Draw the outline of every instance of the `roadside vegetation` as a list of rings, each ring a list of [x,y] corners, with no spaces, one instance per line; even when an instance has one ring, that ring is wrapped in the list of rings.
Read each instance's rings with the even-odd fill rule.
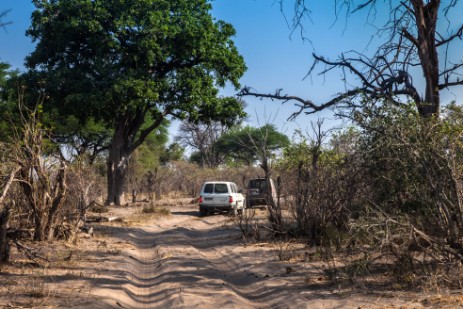
[[[442,108],[439,101],[433,102],[432,108],[426,108],[427,99],[398,104],[393,93],[380,96],[359,88],[356,94],[355,108],[343,106],[338,112],[349,122],[343,128],[325,130],[322,119],[312,125],[312,132],[300,132],[290,137],[283,134],[272,123],[256,128],[242,125],[245,115],[241,99],[220,97],[218,89],[230,81],[236,88],[246,67],[232,40],[233,26],[211,19],[209,2],[176,0],[174,6],[164,7],[168,17],[171,11],[191,16],[197,33],[179,30],[177,20],[160,27],[162,40],[137,42],[146,50],[132,50],[130,42],[153,34],[134,24],[148,8],[141,6],[134,11],[116,5],[94,8],[95,2],[75,1],[85,3],[85,22],[54,18],[57,13],[73,16],[76,9],[67,2],[34,1],[37,7],[29,35],[38,42],[37,49],[28,59],[29,71],[23,74],[10,70],[7,64],[0,65],[0,158],[0,262],[8,263],[10,248],[14,245],[27,256],[32,256],[24,241],[78,241],[79,232],[86,228],[86,216],[89,209],[103,212],[109,204],[120,206],[145,202],[140,215],[169,215],[169,211],[155,205],[155,201],[167,196],[171,198],[188,197],[194,202],[203,182],[209,180],[233,181],[244,189],[249,179],[259,176],[276,180],[278,195],[267,207],[267,221],[257,220],[252,208],[236,220],[245,241],[301,242],[317,251],[317,258],[326,261],[326,275],[335,283],[360,283],[363,277],[380,274],[393,281],[396,288],[440,287],[462,288],[463,234],[463,109],[455,103]],[[169,117],[184,121],[176,141],[168,144]],[[282,244],[279,255],[282,260],[291,259],[293,253]],[[116,15],[115,24],[105,24],[105,15]],[[49,37],[49,27],[60,30],[60,35]],[[94,20],[91,13],[97,9],[103,20]],[[71,73],[67,69],[78,65],[83,70]],[[48,48],[56,49],[52,56],[43,51]],[[214,57],[201,57],[206,49]],[[186,54],[197,54],[197,59],[189,59]],[[75,84],[80,78],[90,84]],[[203,41],[198,38],[212,37],[212,41]],[[242,95],[255,95],[247,89]],[[319,58],[318,62],[327,63],[327,59]],[[278,94],[273,98],[288,99]],[[158,20],[157,16],[143,21]],[[81,36],[82,31],[93,34]]]
[[[460,267],[463,258],[462,227],[462,150],[463,114],[461,108],[455,105],[448,106],[442,113],[440,118],[423,118],[416,114],[412,106],[398,107],[366,105],[364,113],[357,115],[352,125],[346,128],[324,132],[322,120],[313,124],[312,135],[301,134],[282,149],[269,151],[267,166],[270,177],[277,179],[278,196],[274,204],[268,204],[268,223],[256,217],[255,210],[250,209],[235,220],[246,242],[272,241],[282,244],[297,241],[316,249],[318,258],[325,260],[330,278],[334,283],[360,281],[375,273],[389,274],[396,287],[405,288],[429,287],[431,281],[434,286],[461,288]],[[2,243],[3,261],[8,261],[9,246],[14,245],[22,249],[22,241],[58,239],[75,242],[78,232],[85,228],[85,215],[90,208],[95,213],[104,212],[104,165],[99,163],[88,165],[77,159],[65,160],[60,155],[59,148],[38,123],[40,113],[34,111],[26,117],[30,121],[22,126],[25,131],[13,142],[4,141],[2,151]],[[122,206],[137,203],[143,206],[135,216],[158,216],[169,215],[169,211],[155,202],[163,198],[175,199],[189,197],[194,204],[202,182],[212,179],[233,181],[244,189],[248,180],[257,176],[266,177],[259,158],[249,164],[236,159],[236,152],[217,167],[206,167],[197,163],[194,154],[189,158],[176,158],[162,162],[160,158],[168,152],[167,148],[159,153],[154,167],[143,167],[139,161],[129,165],[129,180],[123,194]],[[297,254],[281,244],[281,256]],[[34,155],[40,164],[22,157]],[[39,134],[32,140],[29,131]],[[35,177],[25,178],[29,170]],[[63,195],[63,203],[56,202]]]

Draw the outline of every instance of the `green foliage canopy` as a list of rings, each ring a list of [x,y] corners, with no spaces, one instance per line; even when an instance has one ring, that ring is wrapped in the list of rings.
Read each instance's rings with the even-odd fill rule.
[[[119,0],[98,0],[54,1],[34,0],[37,9],[32,16],[32,24],[27,33],[37,44],[34,52],[26,59],[27,65],[44,84],[47,93],[54,106],[59,106],[60,113],[76,115],[83,122],[89,118],[103,121],[110,127],[139,113],[151,113],[153,120],[166,115],[194,120],[215,117],[227,122],[244,115],[240,103],[231,98],[219,98],[217,87],[223,87],[229,80],[234,86],[239,87],[238,80],[246,69],[243,61],[230,37],[236,33],[232,26],[222,21],[215,22],[209,14],[211,6],[206,0],[178,0],[174,1],[144,0],[131,1]]]
[[[287,136],[277,131],[275,127],[269,123],[259,128],[256,128],[248,126],[230,131],[219,138],[216,143],[216,148],[218,152],[225,154],[230,159],[236,162],[241,162],[246,165],[250,165],[257,161],[265,157],[269,157],[276,151],[289,145],[289,140]]]
[[[13,125],[19,123],[19,118],[18,103],[16,97],[19,89],[17,87],[17,80],[19,73],[17,70],[12,70],[9,64],[4,62],[0,62],[0,133],[0,141],[6,141],[11,140],[15,133],[14,130]]]
[[[83,125],[89,118],[101,123],[113,131],[108,154],[108,203],[120,204],[130,156],[163,121],[169,117],[196,122],[218,120],[227,124],[233,124],[245,116],[241,101],[231,97],[220,97],[218,88],[223,87],[229,82],[237,89],[246,67],[231,38],[236,33],[232,26],[222,21],[215,21],[210,14],[211,6],[207,0],[86,0],[64,1],[33,0],[37,9],[32,16],[32,24],[27,33],[37,44],[34,52],[26,59],[30,72],[29,76],[49,99],[45,106],[46,110],[55,109],[61,115],[74,115]]]

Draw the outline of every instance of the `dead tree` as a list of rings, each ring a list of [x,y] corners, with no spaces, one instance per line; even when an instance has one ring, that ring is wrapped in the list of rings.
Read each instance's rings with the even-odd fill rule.
[[[26,199],[27,206],[32,213],[34,224],[34,240],[40,241],[53,239],[55,229],[58,223],[57,219],[60,211],[64,204],[67,192],[66,177],[66,164],[62,155],[56,159],[46,153],[45,148],[44,131],[40,121],[39,108],[21,115],[21,119],[23,127],[21,141],[17,144],[16,153],[16,159],[17,163],[20,167],[18,174],[18,180]],[[20,106],[24,111],[25,107]]]
[[[318,103],[303,98],[282,93],[281,89],[273,93],[259,93],[248,87],[242,88],[240,96],[252,96],[294,102],[299,109],[290,118],[294,118],[302,113],[311,114],[332,107],[347,107],[352,108],[361,107],[362,100],[368,98],[378,102],[391,102],[395,104],[402,104],[408,100],[412,100],[416,104],[419,114],[424,117],[438,115],[440,108],[440,91],[463,85],[459,77],[463,64],[463,60],[453,60],[448,52],[451,47],[463,38],[463,24],[461,20],[449,17],[451,12],[460,8],[461,3],[457,0],[445,2],[438,0],[424,0],[391,1],[365,0],[361,1],[349,0],[335,0],[336,16],[342,10],[347,10],[346,16],[361,10],[369,10],[369,23],[377,11],[389,10],[389,18],[384,25],[378,27],[378,37],[384,38],[384,34],[388,34],[383,44],[379,44],[376,51],[371,57],[355,51],[340,54],[339,59],[331,60],[313,53],[314,61],[307,75],[315,74],[318,67],[322,66],[318,74],[323,75],[337,68],[343,73],[342,79],[346,81],[346,90],[339,93],[326,102]],[[293,23],[294,29],[304,26],[302,21],[305,15],[310,14],[310,2],[306,0],[296,0]],[[417,89],[417,85],[413,83],[412,68],[420,68],[424,79],[424,89]],[[440,17],[441,28],[437,28]],[[281,3],[287,2],[291,0],[280,0]]]

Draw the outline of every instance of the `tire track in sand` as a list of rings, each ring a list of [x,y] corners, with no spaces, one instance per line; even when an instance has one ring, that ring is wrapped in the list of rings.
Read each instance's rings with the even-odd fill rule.
[[[98,291],[98,295],[105,294],[106,307],[137,308],[344,308],[343,300],[332,296],[328,297],[329,291],[309,291],[304,281],[305,273],[293,265],[294,273],[289,274],[285,273],[286,263],[279,261],[275,250],[256,246],[244,246],[240,239],[240,232],[229,217],[217,215],[202,218],[188,210],[175,212],[170,216],[143,228],[119,229],[118,237],[130,243],[133,248],[122,252],[119,267],[120,273],[118,286],[109,284]]]
[[[122,283],[116,293],[111,286],[106,296],[107,304],[128,308],[250,308],[287,307],[289,302],[294,305],[298,303],[303,304],[305,300],[297,295],[300,288],[290,283],[282,284],[279,274],[283,273],[283,269],[276,259],[276,254],[265,251],[259,248],[244,247],[240,239],[239,231],[229,217],[218,215],[201,218],[187,209],[183,212],[174,212],[172,216],[153,223],[153,227],[132,228],[125,234],[122,228],[117,236],[132,244],[134,250],[126,250],[119,265]],[[277,265],[268,265],[270,255],[274,261]]]

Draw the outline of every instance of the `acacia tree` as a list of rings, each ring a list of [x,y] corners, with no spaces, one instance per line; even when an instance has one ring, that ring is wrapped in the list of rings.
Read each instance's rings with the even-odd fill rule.
[[[243,163],[247,165],[252,165],[254,162],[259,161],[262,168],[269,177],[271,172],[269,160],[274,156],[275,152],[289,145],[289,140],[287,136],[277,131],[274,125],[267,124],[259,128],[247,126],[243,128],[239,128],[222,135],[217,141],[215,147],[218,152],[235,161]]]
[[[264,94],[255,92],[247,86],[242,90],[241,94],[296,102],[299,109],[292,117],[302,113],[311,114],[324,109],[345,104],[349,107],[359,107],[365,96],[376,101],[381,98],[380,102],[391,102],[402,105],[404,96],[416,104],[419,114],[425,117],[438,114],[440,107],[440,92],[463,84],[459,77],[463,63],[462,59],[454,60],[448,53],[463,37],[463,21],[450,16],[452,12],[461,9],[461,1],[457,0],[448,1],[432,0],[383,1],[373,0],[334,0],[337,15],[344,9],[348,15],[368,9],[368,22],[373,23],[375,12],[387,10],[384,15],[389,17],[383,25],[378,25],[378,38],[383,40],[371,57],[356,51],[342,53],[335,61],[318,54],[313,53],[314,61],[308,74],[315,73],[318,67],[322,65],[320,73],[324,74],[334,69],[340,69],[346,81],[356,78],[358,83],[350,83],[346,90],[339,93],[326,102],[318,103],[296,96],[282,94],[281,90],[274,93]],[[297,0],[294,4],[293,27],[304,27],[303,20],[310,12],[310,0]],[[424,89],[420,89],[419,84],[413,81],[412,72],[413,68],[420,68],[424,79]],[[280,0],[281,5],[290,1]]]
[[[141,145],[150,132],[159,127],[164,119],[171,117],[196,121],[200,119],[219,119],[225,122],[232,123],[244,115],[241,104],[235,98],[220,98],[217,90],[228,82],[239,88],[238,81],[246,69],[243,59],[239,54],[231,38],[236,33],[232,26],[222,21],[215,21],[210,14],[211,6],[207,0],[94,0],[59,1],[33,0],[37,9],[32,16],[32,25],[26,33],[37,43],[35,51],[27,58],[27,64],[50,98],[45,107],[51,106],[63,114],[73,114],[83,122],[89,118],[104,122],[106,127],[113,130],[107,162],[108,193],[106,203],[119,205],[127,174],[129,158],[135,149]]]
[[[111,140],[112,130],[108,130],[101,122],[99,124],[90,118],[83,123],[73,116],[64,117],[54,114],[48,114],[46,122],[49,126],[54,128],[51,138],[56,144],[59,144],[66,148],[66,153],[76,160],[83,160],[90,165],[94,164],[98,157],[103,155],[108,149]]]

